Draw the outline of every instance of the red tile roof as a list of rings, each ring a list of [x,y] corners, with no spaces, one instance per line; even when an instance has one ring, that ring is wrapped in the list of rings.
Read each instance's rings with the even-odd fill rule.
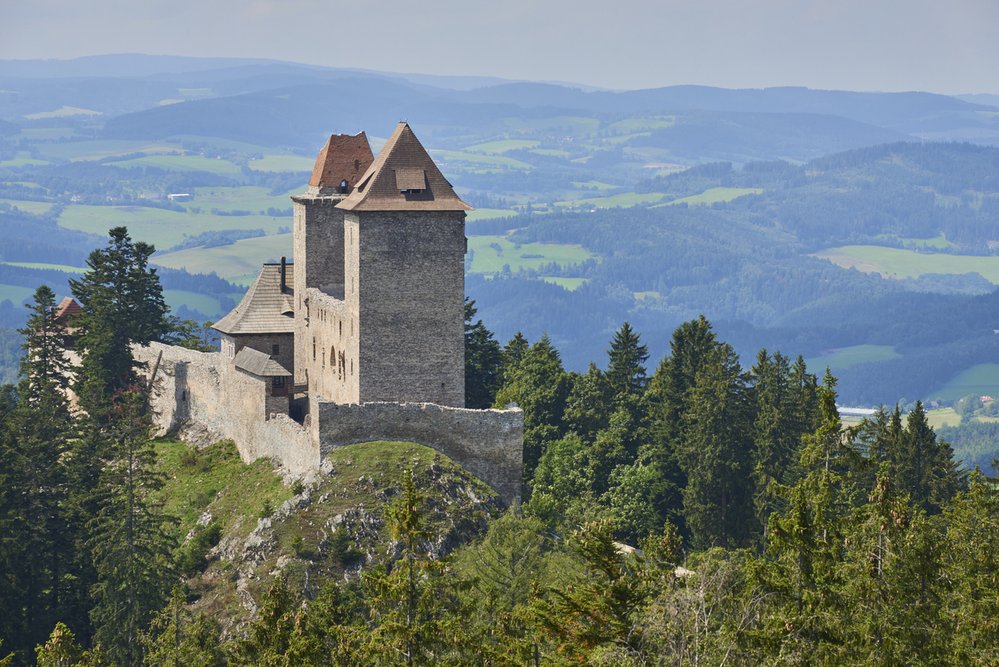
[[[406,122],[401,122],[349,196],[336,206],[343,209],[354,211],[468,211],[472,208],[459,198]]]
[[[356,135],[332,135],[317,157],[309,185],[320,189],[329,188],[338,190],[342,181],[347,180],[349,192],[373,162],[373,155],[365,132]]]

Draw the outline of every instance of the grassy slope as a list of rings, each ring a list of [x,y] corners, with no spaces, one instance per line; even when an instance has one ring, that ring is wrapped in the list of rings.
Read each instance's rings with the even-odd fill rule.
[[[815,254],[816,257],[826,259],[839,266],[857,269],[864,272],[878,273],[891,278],[915,278],[925,274],[963,274],[977,272],[994,284],[999,284],[999,256],[976,256],[921,252],[878,246],[855,245],[830,248]]]
[[[827,367],[831,368],[834,372],[839,369],[861,364],[901,357],[892,346],[863,344],[831,350],[820,356],[807,359],[807,366],[821,373]]]
[[[975,365],[963,371],[949,381],[942,387],[930,395],[931,398],[943,400],[956,400],[964,396],[972,394],[983,395],[994,395],[999,394],[999,363],[989,363]]]
[[[259,273],[262,262],[277,260],[282,256],[292,258],[292,234],[282,234],[244,239],[229,245],[208,248],[200,247],[186,249],[156,256],[152,261],[157,264],[171,268],[183,268],[192,273],[207,273],[215,272],[219,276],[240,284],[248,285]]]
[[[546,264],[554,262],[560,265],[567,266],[580,263],[594,256],[582,246],[538,243],[529,243],[517,245],[502,236],[471,236],[468,240],[469,251],[474,252],[470,272],[491,274],[501,272],[504,265],[509,265],[511,271],[515,272],[521,269],[537,269]]]
[[[378,561],[391,551],[383,519],[386,506],[398,494],[404,469],[412,470],[419,489],[429,497],[424,509],[435,548],[445,552],[483,532],[487,518],[501,509],[493,492],[449,459],[426,447],[411,443],[389,442],[366,443],[338,448],[327,457],[333,472],[320,477],[295,497],[267,461],[261,460],[248,465],[241,462],[233,444],[224,441],[198,451],[179,441],[159,441],[160,469],[168,480],[161,494],[167,512],[178,518],[177,535],[182,539],[206,511],[222,526],[222,540],[205,572],[191,579],[192,589],[202,597],[196,605],[209,613],[221,615],[226,625],[246,618],[245,591],[257,599],[280,571],[295,585],[302,586],[307,580],[316,586],[326,577],[342,578],[348,569],[330,538],[340,531],[346,531],[349,546],[363,559]],[[276,510],[270,518],[260,518],[265,502]],[[247,552],[243,546],[248,537],[254,546]]]

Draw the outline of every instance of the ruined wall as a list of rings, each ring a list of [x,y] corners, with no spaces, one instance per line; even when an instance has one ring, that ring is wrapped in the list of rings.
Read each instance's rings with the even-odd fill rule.
[[[348,213],[345,218],[346,246],[346,301],[350,303],[356,289],[360,338],[360,402],[425,402],[453,406],[464,406],[464,258],[466,247],[464,232],[464,212],[439,212],[405,211]]]
[[[160,351],[164,352],[158,368],[151,405],[156,415],[155,422],[164,432],[193,423],[214,439],[229,438],[234,440],[244,461],[249,462],[265,456],[277,460],[292,473],[299,474],[318,467],[320,462],[318,446],[307,429],[283,414],[268,415],[266,411],[269,386],[267,382],[236,369],[218,353],[203,353],[153,342],[150,346],[133,348],[136,359],[146,363],[148,369],[152,370]]]
[[[304,301],[307,289],[316,288],[330,295],[339,296],[343,294],[344,274],[344,248],[343,211],[334,207],[344,196],[330,196],[322,197],[303,194],[292,197],[294,212],[293,238],[295,313],[295,332],[298,340],[308,340],[306,320],[307,314]],[[309,367],[309,350],[300,345],[295,357],[295,384],[306,384],[306,372]]]
[[[523,414],[521,410],[475,410],[422,403],[373,403],[342,405],[326,402],[313,402],[310,412],[315,418],[310,425],[324,455],[337,446],[376,440],[396,440],[414,442],[429,446],[453,459],[492,487],[509,503],[519,497],[522,464]]]
[[[307,290],[309,321],[306,331],[306,338],[299,344],[306,349],[309,368],[309,393],[318,400],[328,400],[340,403],[355,403],[359,401],[358,335],[356,319],[351,313],[347,303],[329,296],[315,289]]]

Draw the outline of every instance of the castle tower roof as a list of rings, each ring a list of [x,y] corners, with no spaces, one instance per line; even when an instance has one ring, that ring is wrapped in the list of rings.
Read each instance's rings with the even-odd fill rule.
[[[341,134],[332,136],[318,154],[309,183],[310,188],[314,188],[320,192],[329,191],[340,192],[341,183],[347,180],[347,193],[354,187],[373,162],[373,155],[365,132],[354,135]]]
[[[294,264],[286,263],[282,290],[282,264],[264,264],[260,273],[243,298],[228,314],[214,324],[212,328],[222,333],[231,335],[293,333],[294,325],[289,297],[290,287],[293,283]]]
[[[406,122],[400,122],[390,138],[349,195],[336,206],[347,211],[468,211],[472,208],[459,198]]]

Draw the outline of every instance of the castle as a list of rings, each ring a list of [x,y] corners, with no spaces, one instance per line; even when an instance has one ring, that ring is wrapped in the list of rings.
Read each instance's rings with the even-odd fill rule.
[[[294,474],[322,468],[324,456],[334,447],[372,440],[406,440],[426,445],[445,453],[489,484],[509,503],[519,495],[522,454],[523,420],[521,410],[473,410],[464,408],[464,220],[469,207],[458,196],[406,122],[399,124],[376,158],[365,135],[333,135],[318,155],[306,193],[294,196],[294,262],[267,263],[238,305],[213,326],[221,334],[220,353],[202,353],[157,343],[138,351],[138,357],[147,362],[157,388],[153,402],[162,429],[182,429],[202,439],[232,437],[245,461],[269,455]]]

